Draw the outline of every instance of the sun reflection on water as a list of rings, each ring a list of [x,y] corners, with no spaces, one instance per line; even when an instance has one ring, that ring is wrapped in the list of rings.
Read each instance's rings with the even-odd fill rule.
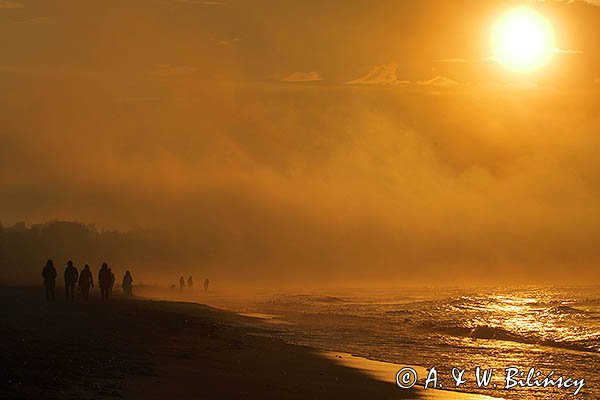
[[[310,295],[281,296],[256,306],[258,311],[275,313],[293,323],[277,333],[287,340],[328,350],[343,351],[383,361],[412,365],[434,366],[448,374],[453,366],[492,368],[499,372],[510,366],[526,369],[534,367],[547,372],[555,369],[559,373],[585,376],[588,389],[579,399],[591,394],[599,399],[597,371],[600,367],[600,290],[593,288],[587,291],[579,289],[510,289],[490,291],[468,292],[458,290],[434,293],[424,291],[372,293],[341,292],[324,296]],[[534,389],[511,391],[513,398],[533,399],[560,398],[562,392]],[[507,393],[487,390],[486,394],[507,397]],[[465,391],[482,392],[472,385],[466,384]]]

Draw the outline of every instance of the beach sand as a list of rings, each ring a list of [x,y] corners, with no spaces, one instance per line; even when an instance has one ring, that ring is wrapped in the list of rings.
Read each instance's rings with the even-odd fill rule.
[[[362,398],[395,399],[430,398],[434,393],[417,389],[403,390],[391,383],[380,380],[368,372],[369,367],[340,363],[339,357],[329,356],[310,348],[288,344],[280,340],[262,336],[259,320],[193,303],[114,298],[108,302],[99,301],[97,293],[87,304],[78,299],[74,304],[66,304],[58,287],[56,303],[46,303],[41,288],[4,288],[0,290],[0,301],[3,313],[0,331],[0,398],[21,399],[95,399],[114,398],[137,399],[354,399]]]

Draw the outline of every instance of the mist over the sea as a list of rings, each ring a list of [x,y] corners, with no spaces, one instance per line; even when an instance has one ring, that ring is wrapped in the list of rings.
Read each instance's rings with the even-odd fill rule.
[[[597,7],[581,2],[539,4],[551,16],[561,11],[562,23],[557,25],[558,52],[551,66],[536,74],[517,79],[487,59],[489,50],[478,41],[464,39],[481,35],[482,24],[497,15],[499,3],[463,1],[443,6],[430,1],[411,4],[400,14],[392,4],[334,2],[344,10],[319,4],[302,10],[292,19],[279,2],[264,1],[255,8],[243,2],[212,2],[130,1],[117,10],[100,3],[54,7],[41,0],[2,9],[5,54],[0,69],[0,221],[5,228],[22,221],[29,225],[61,220],[93,224],[101,230],[151,230],[168,257],[154,256],[156,245],[148,245],[143,264],[136,254],[122,260],[148,272],[147,281],[159,280],[169,261],[180,269],[216,273],[222,280],[291,283],[426,283],[437,284],[554,282],[598,282],[600,222],[600,174],[596,154],[599,99],[592,25],[600,18]],[[444,43],[414,15],[421,15],[444,32]],[[22,267],[28,270],[40,269],[45,257]],[[301,27],[306,36],[276,34]],[[5,267],[1,272],[6,282],[17,276]],[[574,25],[576,16],[590,23]],[[453,12],[463,6],[469,13]]]

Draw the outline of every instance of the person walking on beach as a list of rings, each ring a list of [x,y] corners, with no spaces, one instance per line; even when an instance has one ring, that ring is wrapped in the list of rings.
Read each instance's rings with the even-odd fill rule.
[[[193,288],[193,280],[191,275],[190,275],[187,280],[187,285],[190,290],[194,289]]]
[[[78,270],[74,267],[73,262],[69,260],[66,267],[64,272],[65,292],[65,297],[67,302],[74,302],[74,296],[75,286],[78,280]]]
[[[183,290],[185,287],[185,281],[183,276],[181,276],[179,282],[180,290]]]
[[[53,262],[50,258],[46,264],[42,271],[42,276],[44,280],[44,284],[46,297],[47,301],[55,301],[55,283],[57,275],[56,269],[54,267]]]
[[[123,278],[122,282],[122,286],[124,295],[129,296],[133,295],[132,294],[132,287],[133,279],[129,270],[127,270]]]
[[[112,294],[112,290],[114,286],[116,280],[115,277],[114,273],[113,273],[111,268],[108,268],[108,269],[110,273],[110,285],[109,290],[110,294]]]
[[[104,262],[101,267],[98,278],[98,282],[100,287],[101,293],[101,298],[104,300],[108,300],[111,283],[111,272],[106,262]]]
[[[93,277],[89,267],[90,266],[86,264],[81,272],[79,276],[79,281],[78,283],[84,300],[88,300],[89,298],[90,287],[93,288]]]
[[[203,287],[204,285],[204,290],[205,292],[208,291],[209,284],[210,282],[208,278],[207,277],[204,281]]]

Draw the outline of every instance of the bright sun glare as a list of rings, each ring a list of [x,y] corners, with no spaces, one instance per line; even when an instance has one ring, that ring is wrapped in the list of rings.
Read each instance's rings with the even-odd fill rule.
[[[511,70],[518,73],[528,73],[545,66],[551,59],[555,51],[554,31],[550,22],[539,13],[530,7],[523,6],[508,11],[498,20],[493,29],[492,38],[495,59]]]

